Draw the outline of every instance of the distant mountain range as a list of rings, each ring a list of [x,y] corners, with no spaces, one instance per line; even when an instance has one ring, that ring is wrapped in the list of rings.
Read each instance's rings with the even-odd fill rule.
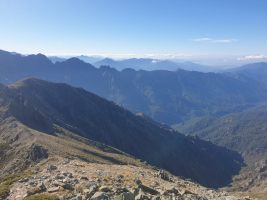
[[[130,68],[136,70],[146,70],[150,71],[157,70],[162,70],[175,71],[181,69],[188,70],[188,71],[211,72],[217,72],[222,70],[219,68],[202,65],[187,61],[162,60],[162,59],[139,58],[122,59],[118,59],[104,58],[100,56],[88,56],[82,55],[80,56],[75,56],[75,58],[77,58],[85,62],[93,65],[99,68],[99,67],[104,66],[108,66],[115,69],[120,71],[124,69]],[[72,57],[67,57],[49,56],[48,58],[54,63],[58,62],[62,62]]]
[[[129,68],[137,70],[146,70],[150,71],[157,70],[162,70],[175,71],[181,69],[192,71],[209,72],[219,71],[218,70],[218,69],[202,65],[197,64],[190,62],[177,62],[169,60],[150,59],[148,58],[136,58],[120,60],[115,60],[108,58],[103,59],[93,64],[98,67],[105,66],[109,66],[116,69],[121,71],[121,70]]]
[[[155,120],[169,124],[176,124],[189,119],[193,117],[207,115],[221,115],[246,108],[267,100],[267,86],[261,81],[242,75],[242,69],[237,72],[215,73],[205,73],[181,70],[173,71],[160,70],[154,71],[150,71],[127,69],[120,71],[110,67],[104,66],[97,68],[76,58],[72,58],[64,61],[53,64],[48,58],[41,54],[35,55],[23,56],[3,51],[0,51],[0,82],[5,83],[12,83],[25,77],[35,77],[50,81],[67,83],[75,86],[82,87],[129,109],[134,112],[142,112],[151,117]],[[267,63],[262,63],[262,67],[266,67]]]
[[[68,59],[69,58],[65,58],[56,56],[49,56],[48,58],[51,62],[55,63],[58,62],[62,62]]]
[[[65,84],[57,84],[35,79],[26,79],[9,86],[0,85],[0,97],[1,101],[0,114],[0,122],[2,127],[12,120],[40,133],[54,135],[79,136],[114,147],[159,167],[164,168],[177,175],[193,179],[204,185],[211,187],[219,187],[228,184],[231,180],[231,176],[238,173],[242,165],[242,160],[241,156],[234,152],[203,141],[193,137],[187,137],[142,116],[137,116],[113,103],[99,97],[82,89],[71,87]],[[24,137],[24,133],[23,128],[20,128],[20,136],[13,135],[11,131],[7,136],[5,131],[0,133],[0,140],[4,141],[10,145],[15,145],[11,138],[18,137]]]
[[[77,58],[87,63],[94,63],[99,61],[103,59],[102,57],[98,56],[90,56],[80,55],[82,56],[78,56],[74,57]],[[58,62],[62,62],[70,58],[73,58],[68,56],[67,57],[51,56],[49,56],[48,59],[52,60],[50,61],[54,63]]]

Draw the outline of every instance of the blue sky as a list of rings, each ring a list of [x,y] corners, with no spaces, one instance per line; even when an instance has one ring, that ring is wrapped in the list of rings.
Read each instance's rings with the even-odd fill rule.
[[[42,53],[52,55],[77,55],[81,54],[100,55],[115,57],[168,57],[189,59],[198,58],[222,59],[232,58],[241,60],[264,58],[267,54],[267,0],[0,0],[0,49],[25,53]]]

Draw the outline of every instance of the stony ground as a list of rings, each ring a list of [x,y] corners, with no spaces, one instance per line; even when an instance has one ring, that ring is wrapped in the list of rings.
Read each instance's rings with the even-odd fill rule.
[[[38,195],[42,194],[42,198],[47,197],[51,197],[51,199],[62,199],[85,200],[85,199],[100,200],[104,199],[139,200],[153,199],[158,200],[162,199],[193,200],[226,200],[251,199],[248,197],[236,197],[229,193],[216,191],[205,188],[197,184],[183,180],[168,173],[160,170],[129,165],[117,165],[90,163],[77,160],[72,160],[57,158],[39,164],[32,169],[34,172],[31,177],[21,179],[12,186],[10,194],[7,199],[12,200],[30,199],[32,197],[38,200]]]

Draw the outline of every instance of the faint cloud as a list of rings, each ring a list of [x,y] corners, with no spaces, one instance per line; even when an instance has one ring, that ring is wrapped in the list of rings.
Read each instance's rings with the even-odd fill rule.
[[[110,53],[99,53],[101,54],[96,54],[103,57],[107,57],[115,59],[120,59],[137,58],[142,58],[159,59],[163,59],[161,60],[168,59],[182,59],[189,58],[193,56],[192,54],[180,53],[149,53],[145,54],[127,53],[116,53],[118,54]]]
[[[237,42],[237,40],[235,39],[216,39],[218,40],[213,40],[214,43],[228,43]]]
[[[267,55],[259,54],[261,55],[249,55],[242,57],[236,59],[239,60],[241,61],[244,60],[263,60],[267,59]]]
[[[204,42],[219,43],[230,43],[238,41],[239,40],[233,39],[216,39],[208,37],[203,37],[201,38],[197,38],[193,39],[193,41],[198,42]]]
[[[143,57],[148,58],[163,59],[175,59],[188,58],[193,56],[192,54],[180,53],[173,53],[175,54],[167,53],[162,53],[158,54],[145,54],[140,56]]]
[[[212,38],[204,37],[202,38],[197,38],[193,39],[193,41],[198,42],[208,41],[212,41],[213,39]]]

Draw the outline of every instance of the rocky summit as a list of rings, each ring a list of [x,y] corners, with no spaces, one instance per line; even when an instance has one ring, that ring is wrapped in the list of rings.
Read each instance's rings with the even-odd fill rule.
[[[165,171],[151,168],[150,166],[143,167],[131,165],[124,165],[104,164],[90,163],[74,159],[64,159],[57,157],[53,157],[38,164],[30,169],[31,175],[18,180],[11,188],[7,199],[13,200],[48,199],[60,199],[83,200],[87,199],[96,200],[147,200],[151,199],[156,200],[167,200],[171,199],[184,200],[226,200],[249,200],[249,197],[237,197],[232,194],[224,192],[220,192],[205,188],[199,185],[172,175]]]

